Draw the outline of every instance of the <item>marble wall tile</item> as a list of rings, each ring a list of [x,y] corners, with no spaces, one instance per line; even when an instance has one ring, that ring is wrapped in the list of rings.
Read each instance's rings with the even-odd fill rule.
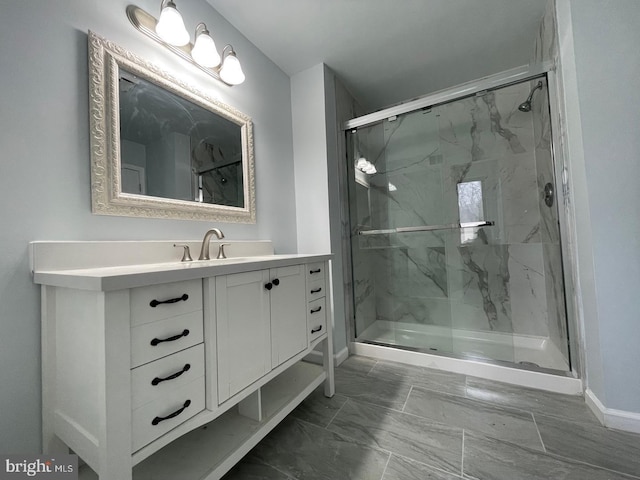
[[[531,119],[517,110],[518,105],[528,96],[528,87],[518,84],[502,89],[498,92],[490,92],[484,95],[467,98],[438,107],[440,140],[440,144],[445,163],[452,164],[490,159],[501,158],[510,153],[518,154],[533,151],[533,135],[530,125]]]
[[[329,430],[371,445],[452,473],[457,473],[461,472],[462,448],[462,429],[434,423],[427,420],[400,412],[358,402],[349,401],[338,414],[328,427]],[[425,436],[425,430],[430,433]]]
[[[376,307],[378,319],[401,323],[427,325],[437,325],[445,327],[451,327],[451,317],[450,300],[443,298],[409,297],[402,295],[383,295],[377,297]]]
[[[513,332],[511,304],[509,289],[510,272],[509,267],[509,250],[510,246],[506,245],[462,246],[455,252],[451,252],[449,268],[449,280],[452,304],[452,316],[455,328],[485,331],[490,330],[504,332]]]
[[[542,248],[540,244],[516,244],[512,245],[495,245],[461,246],[456,253],[452,252],[449,258],[449,281],[452,304],[452,316],[454,328],[473,330],[528,334],[546,336],[548,332],[546,302],[546,292]]]
[[[528,243],[540,241],[539,228],[540,221],[539,198],[535,160],[533,154],[511,155],[498,159],[455,165],[450,167],[444,179],[444,192],[448,217],[453,222],[460,218],[459,205],[459,184],[470,182],[481,182],[481,196],[474,201],[481,204],[483,212],[482,218],[475,218],[471,221],[487,220],[494,221],[494,226],[485,228],[483,232],[486,236],[486,242],[491,244],[510,243]]]
[[[545,276],[545,282],[548,314],[549,338],[568,361],[569,356],[568,347],[568,338],[567,311],[565,301],[565,292],[562,263],[562,257],[559,245],[555,244],[542,244],[543,252]]]

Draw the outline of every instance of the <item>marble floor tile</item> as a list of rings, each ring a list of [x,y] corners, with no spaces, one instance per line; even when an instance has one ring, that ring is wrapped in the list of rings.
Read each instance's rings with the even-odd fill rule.
[[[598,421],[586,404],[582,396],[565,395],[517,386],[474,377],[467,377],[466,392],[466,397],[500,405],[562,418],[597,425]]]
[[[494,405],[476,400],[453,395],[444,394],[418,388],[413,388],[406,404],[404,411],[433,421],[474,431],[488,436],[539,450],[543,449],[532,415],[528,412]]]
[[[560,419],[539,414],[535,414],[535,419],[547,452],[617,471],[640,477],[640,435],[605,428],[599,425],[591,425],[583,423],[564,421]]]
[[[308,423],[288,417],[256,446],[243,461],[267,463],[280,472],[299,480],[335,480],[340,479],[363,480],[380,480],[390,454],[362,443]]]
[[[399,379],[390,379],[383,381],[378,381],[373,377],[368,376],[363,373],[349,369],[345,369],[341,367],[335,370],[335,382],[336,392],[347,397],[391,408],[402,409],[410,391],[411,385]]]
[[[347,370],[361,373],[368,374],[377,362],[377,360],[369,357],[362,356],[351,355],[345,361],[341,363],[337,370]]]
[[[327,426],[347,400],[347,397],[337,393],[331,398],[327,398],[324,394],[324,385],[321,385],[296,408],[291,414],[295,418],[317,425],[323,428]]]
[[[381,480],[456,480],[462,477],[434,469],[422,463],[416,462],[409,459],[397,456],[392,454],[384,474]]]
[[[391,452],[452,473],[460,474],[462,447],[462,430],[458,428],[437,424],[421,418],[394,410],[349,400],[328,426],[328,430]]]
[[[257,460],[255,456],[248,456],[232,468],[221,480],[297,480],[289,476],[262,462]]]
[[[377,379],[401,381],[421,388],[464,396],[465,392],[465,375],[447,372],[423,367],[415,366],[392,362],[379,361],[371,370],[369,375]]]
[[[628,476],[564,458],[560,458],[507,443],[492,439],[470,434],[465,431],[463,468],[464,478],[484,480],[630,480]]]

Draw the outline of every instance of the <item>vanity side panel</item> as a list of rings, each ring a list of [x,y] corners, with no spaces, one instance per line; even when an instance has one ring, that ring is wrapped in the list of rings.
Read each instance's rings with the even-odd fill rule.
[[[102,412],[100,407],[104,401],[99,396],[103,389],[100,385],[102,362],[100,362],[100,352],[104,350],[104,334],[100,328],[104,314],[104,294],[100,292],[81,291],[63,288],[55,288],[56,309],[55,320],[56,353],[55,378],[51,379],[55,389],[53,410],[57,434],[88,463],[97,461],[96,452],[81,452],[89,445],[76,445],[84,436],[91,446],[98,448]],[[94,469],[98,465],[91,465]]]

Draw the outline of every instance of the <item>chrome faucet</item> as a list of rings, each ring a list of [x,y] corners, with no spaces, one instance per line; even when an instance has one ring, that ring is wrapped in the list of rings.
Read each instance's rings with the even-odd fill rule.
[[[199,260],[210,260],[210,249],[209,249],[211,237],[215,234],[218,239],[223,239],[224,235],[221,230],[217,228],[213,228],[208,230],[205,235],[203,241],[199,258]]]

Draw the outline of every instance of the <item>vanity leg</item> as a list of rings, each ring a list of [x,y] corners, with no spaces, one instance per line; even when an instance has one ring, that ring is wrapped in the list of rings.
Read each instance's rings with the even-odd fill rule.
[[[56,358],[55,347],[55,289],[50,287],[42,286],[41,291],[41,352],[42,374],[42,453],[47,454],[69,454],[69,449],[66,444],[55,435],[53,422],[54,416],[55,394]]]
[[[332,344],[330,340],[330,334],[328,338],[323,341],[323,365],[324,369],[327,374],[327,377],[324,383],[324,393],[326,397],[332,397],[335,393],[334,370],[334,364],[333,351]]]

